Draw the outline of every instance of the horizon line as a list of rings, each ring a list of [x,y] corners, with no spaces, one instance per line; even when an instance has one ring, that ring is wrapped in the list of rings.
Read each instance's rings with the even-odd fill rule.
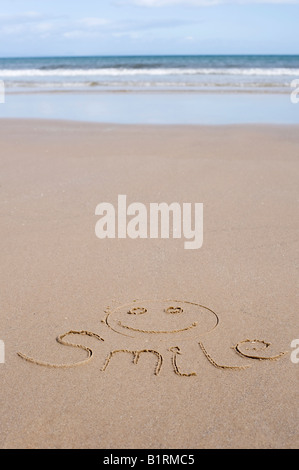
[[[290,56],[299,57],[299,53],[257,53],[236,53],[228,54],[230,53],[195,54],[174,54],[168,53],[170,54],[114,54],[86,55],[44,55],[30,56],[32,55],[24,56],[12,56],[0,57],[0,60],[7,59],[33,59],[66,58],[93,58],[97,57],[99,58],[130,57],[202,57],[225,56],[234,56],[238,57],[245,56],[257,57],[270,56]]]

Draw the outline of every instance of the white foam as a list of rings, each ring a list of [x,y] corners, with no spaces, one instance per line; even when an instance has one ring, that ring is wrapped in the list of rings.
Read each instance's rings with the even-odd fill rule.
[[[178,75],[182,76],[187,75],[228,75],[251,76],[299,76],[299,69],[285,68],[192,68],[187,69],[181,68],[159,68],[137,69],[125,68],[121,69],[117,68],[103,68],[101,69],[53,69],[49,70],[33,69],[0,69],[0,77],[4,78],[27,77],[25,78],[42,77],[80,77],[95,76],[100,77],[104,76],[108,77],[125,76],[161,76]]]

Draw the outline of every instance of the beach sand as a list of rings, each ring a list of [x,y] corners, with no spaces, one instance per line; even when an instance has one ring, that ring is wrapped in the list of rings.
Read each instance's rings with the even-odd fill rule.
[[[0,337],[5,343],[6,363],[1,365],[0,448],[95,448],[120,449],[265,448],[298,448],[298,365],[290,361],[291,341],[298,337],[298,233],[299,129],[295,126],[130,126],[31,120],[2,120],[0,124],[1,258]],[[98,239],[95,235],[96,207],[101,201],[117,205],[118,194],[127,195],[128,203],[173,202],[202,202],[204,206],[204,243],[199,250],[184,250],[184,239]],[[117,334],[104,323],[105,312],[126,311],[127,305],[159,309],[164,315],[163,306],[177,306],[176,299],[185,310],[199,303],[215,312],[219,320],[217,328],[199,337],[188,332],[185,341],[176,335],[150,334],[134,338]],[[85,335],[70,335],[65,340],[84,345],[94,351],[91,360],[77,367],[55,368],[33,364],[18,356],[19,352],[39,360],[57,364],[72,364],[86,359],[88,350],[60,345],[55,337],[71,330],[97,333],[104,341]],[[270,342],[268,356],[290,351],[278,361],[247,359],[237,354],[232,347],[244,339],[258,339]],[[156,354],[142,354],[137,365],[133,363],[133,355],[119,353],[113,357],[105,371],[101,370],[110,351],[119,349],[137,350],[152,349],[163,355],[163,365],[158,375],[154,374],[157,360]],[[217,364],[252,367],[244,370],[216,368],[204,355],[198,344],[199,339]],[[180,376],[174,372],[171,347],[180,347],[182,354],[176,356],[180,370],[186,373],[196,372],[196,376]],[[184,317],[181,313],[177,320],[184,327]],[[212,313],[202,320],[210,322]]]

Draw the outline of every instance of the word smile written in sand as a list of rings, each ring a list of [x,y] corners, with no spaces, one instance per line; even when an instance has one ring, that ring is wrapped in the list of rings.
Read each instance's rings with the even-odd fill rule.
[[[172,367],[176,375],[183,377],[193,377],[198,374],[190,369],[193,364],[189,364],[187,371],[182,371],[179,361],[182,351],[178,344],[190,343],[194,342],[198,344],[200,350],[212,366],[218,369],[227,370],[244,370],[251,366],[250,364],[219,364],[207,351],[203,343],[203,336],[213,332],[220,322],[217,314],[209,308],[194,302],[174,300],[144,300],[138,305],[135,300],[129,304],[122,305],[112,310],[108,307],[105,318],[101,321],[109,330],[117,334],[115,340],[108,346],[110,351],[101,369],[104,373],[111,362],[121,354],[131,357],[133,364],[137,365],[141,357],[147,354],[154,358],[156,363],[154,371],[154,375],[159,375],[166,353],[171,361]],[[88,347],[84,345],[67,341],[67,337],[76,335],[92,337],[101,342],[105,341],[103,337],[96,333],[84,330],[79,331],[71,330],[66,333],[59,335],[56,340],[61,344],[81,349],[87,353],[87,357],[79,362],[68,364],[55,364],[33,358],[19,352],[18,355],[27,361],[37,365],[60,368],[76,366],[85,364],[93,358],[93,351]],[[271,343],[264,340],[254,339],[244,339],[231,348],[242,358],[263,361],[274,361],[280,359],[287,352],[269,353]],[[163,338],[162,352],[156,349],[152,340],[155,337]],[[119,335],[126,337],[126,348],[119,348]],[[146,348],[140,349],[140,341],[144,337],[146,342]]]
[[[150,238],[154,239],[161,238],[166,239],[170,238],[171,230],[171,218],[172,220],[172,238],[180,239],[184,237],[187,241],[184,242],[184,249],[200,249],[203,243],[203,203],[195,203],[193,212],[191,203],[183,203],[181,208],[180,203],[174,202],[168,205],[166,202],[158,203],[149,203],[149,217],[147,208],[143,203],[135,202],[127,206],[127,195],[118,195],[117,211],[111,203],[103,202],[97,205],[95,210],[95,214],[102,217],[97,222],[95,226],[95,234],[99,239],[110,238],[124,238],[128,237],[132,239],[143,238]],[[128,216],[131,217],[128,221]]]

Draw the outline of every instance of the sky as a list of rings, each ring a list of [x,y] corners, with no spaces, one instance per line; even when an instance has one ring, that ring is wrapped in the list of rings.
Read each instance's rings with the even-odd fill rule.
[[[110,55],[201,54],[299,54],[299,0],[0,0],[0,57],[8,57]]]

